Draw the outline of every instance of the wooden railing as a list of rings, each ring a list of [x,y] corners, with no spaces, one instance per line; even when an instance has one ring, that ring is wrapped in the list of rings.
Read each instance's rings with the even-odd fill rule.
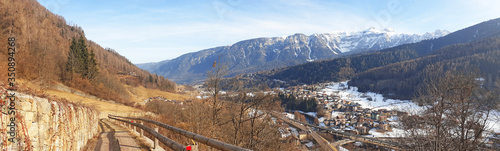
[[[143,126],[143,125],[135,123],[133,123],[128,120],[138,120],[154,124],[160,127],[162,127],[175,133],[177,133],[183,136],[194,140],[204,144],[220,150],[227,151],[251,151],[251,150],[243,148],[229,144],[209,138],[172,126],[163,123],[148,119],[141,118],[125,117],[118,116],[112,115],[108,115],[108,118],[117,120],[129,123],[130,124],[138,127],[145,130],[151,134],[159,140],[170,148],[174,150],[185,150],[186,147],[179,144],[173,141],[154,131],[148,131],[153,129]]]
[[[186,146],[180,144],[164,136],[157,132],[157,130],[153,130],[153,129],[137,123],[134,123],[130,121],[108,116],[108,118],[123,122],[142,129],[143,130],[149,133],[154,137],[171,149],[177,151],[186,151]],[[154,148],[158,148],[157,144],[156,142]]]

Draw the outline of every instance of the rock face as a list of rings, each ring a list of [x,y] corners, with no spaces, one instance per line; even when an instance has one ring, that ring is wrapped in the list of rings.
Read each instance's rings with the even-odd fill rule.
[[[47,150],[56,151],[75,151],[80,150],[84,147],[88,140],[98,133],[98,122],[99,112],[89,108],[67,103],[57,102],[16,92],[16,106],[17,110],[15,118],[17,136],[14,143],[8,142],[7,128],[8,122],[11,117],[10,115],[0,114],[1,121],[0,126],[2,132],[0,135],[2,139],[1,150],[24,150],[43,151]],[[8,102],[6,96],[7,91],[2,90],[1,98],[6,105],[2,104],[1,111],[7,113]],[[9,91],[8,93],[14,93]]]
[[[186,54],[174,59],[155,63],[138,64],[137,66],[141,68],[157,74],[162,75],[178,83],[185,84],[190,84],[200,82],[206,78],[206,73],[212,66],[214,61],[219,60],[225,64],[229,70],[228,76],[233,76],[239,74],[268,70],[283,67],[296,65],[308,62],[330,59],[339,57],[350,54],[363,52],[371,50],[377,50],[396,46],[404,44],[418,42],[422,40],[436,38],[443,36],[449,33],[448,31],[442,31],[438,30],[434,32],[422,35],[412,34],[404,34],[396,33],[390,29],[379,30],[372,28],[362,31],[329,33],[308,35],[298,34],[282,37],[259,38],[241,41],[229,46],[217,47]]]

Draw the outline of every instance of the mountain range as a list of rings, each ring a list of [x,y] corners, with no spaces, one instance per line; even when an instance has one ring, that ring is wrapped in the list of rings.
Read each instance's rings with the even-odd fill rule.
[[[438,38],[447,35],[448,31],[439,30],[421,35],[396,33],[391,29],[378,30],[374,28],[370,28],[362,31],[340,32],[308,35],[300,34],[296,34],[288,36],[267,38],[258,38],[241,41],[231,45],[212,48],[186,54],[171,60],[167,60],[155,63],[137,64],[139,68],[164,76],[178,83],[185,84],[199,83],[206,78],[205,74],[211,67],[214,61],[218,60],[224,63],[227,67],[229,72],[228,76],[234,76],[240,74],[249,73],[291,66],[309,62],[325,60],[362,52],[378,50],[392,47],[404,44],[413,43],[428,39]]]
[[[410,99],[415,95],[418,85],[423,81],[417,79],[430,78],[425,74],[431,73],[430,66],[438,66],[443,68],[438,71],[441,73],[451,71],[455,71],[460,69],[470,71],[476,68],[481,71],[480,76],[487,77],[491,77],[489,81],[495,81],[500,75],[500,71],[496,70],[498,63],[496,62],[500,57],[495,50],[500,50],[497,41],[500,34],[500,17],[468,27],[449,34],[440,38],[425,40],[416,43],[406,44],[376,51],[368,51],[364,53],[323,61],[307,63],[303,64],[255,74],[249,74],[241,76],[240,78],[263,81],[273,86],[283,86],[301,84],[310,84],[335,81],[351,80],[348,84],[360,87],[360,91],[380,92],[389,96],[405,99]]]

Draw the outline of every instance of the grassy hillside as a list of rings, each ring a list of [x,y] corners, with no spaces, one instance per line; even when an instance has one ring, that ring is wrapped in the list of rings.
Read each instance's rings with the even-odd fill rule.
[[[32,81],[45,88],[58,83],[62,83],[71,87],[101,98],[115,101],[126,104],[131,102],[133,95],[129,92],[128,87],[142,87],[164,91],[175,92],[175,83],[170,81],[163,77],[155,75],[138,68],[125,58],[112,49],[108,48],[103,48],[94,42],[86,39],[83,29],[76,25],[69,25],[63,17],[53,14],[34,0],[0,0],[0,48],[7,48],[7,41],[8,37],[15,37],[16,41],[16,52],[15,56],[16,70],[16,79],[23,79],[28,81]],[[0,71],[7,71],[7,53],[0,53]],[[84,59],[83,63],[70,64],[68,58],[75,58],[74,56],[92,59]],[[82,38],[82,44],[78,45],[78,51],[73,51],[72,40]],[[90,72],[89,68],[93,68],[90,76],[89,72],[77,72],[73,69],[77,66]],[[6,74],[0,74],[0,81],[7,81]],[[95,62],[96,66],[91,66],[91,62]]]

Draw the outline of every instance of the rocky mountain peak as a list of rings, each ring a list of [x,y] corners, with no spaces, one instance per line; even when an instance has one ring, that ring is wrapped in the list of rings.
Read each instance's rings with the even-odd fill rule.
[[[227,64],[230,71],[229,76],[290,66],[308,62],[330,59],[342,56],[348,54],[352,54],[372,50],[377,50],[396,46],[404,44],[417,42],[422,40],[440,37],[445,35],[449,32],[440,30],[422,35],[412,34],[400,34],[389,28],[381,30],[373,28],[368,28],[370,29],[359,31],[326,33],[307,35],[300,33],[288,36],[264,38],[258,38],[241,41],[229,46],[212,48],[193,53],[187,54],[163,63],[147,65],[143,64],[138,66],[144,69],[164,76],[179,83],[190,83],[202,81],[205,77],[205,73],[209,68],[208,64],[219,58]]]

